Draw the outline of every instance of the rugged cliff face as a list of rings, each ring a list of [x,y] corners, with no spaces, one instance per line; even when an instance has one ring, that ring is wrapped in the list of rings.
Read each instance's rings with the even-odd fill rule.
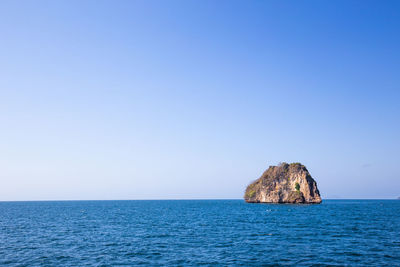
[[[253,203],[313,203],[318,204],[322,202],[316,182],[311,176],[305,166],[299,163],[282,163],[278,166],[271,166],[264,172],[260,178],[256,180],[247,187],[245,193],[244,198],[246,202]]]

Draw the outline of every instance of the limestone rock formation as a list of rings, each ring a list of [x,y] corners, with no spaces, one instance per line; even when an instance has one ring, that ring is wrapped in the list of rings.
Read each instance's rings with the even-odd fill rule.
[[[282,163],[277,166],[271,166],[263,173],[261,177],[249,185],[246,189],[244,197],[245,201],[251,203],[291,203],[318,204],[322,202],[316,182],[311,176],[305,166],[299,163]]]

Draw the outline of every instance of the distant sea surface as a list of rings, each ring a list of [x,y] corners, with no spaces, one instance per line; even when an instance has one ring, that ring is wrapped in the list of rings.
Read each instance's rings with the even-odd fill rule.
[[[308,266],[312,265],[387,266],[400,266],[400,200],[326,200],[320,205],[303,205],[247,204],[240,200],[182,200],[166,201],[96,201],[0,202],[0,266],[105,266],[166,265],[170,266],[213,265],[273,266],[282,265]]]

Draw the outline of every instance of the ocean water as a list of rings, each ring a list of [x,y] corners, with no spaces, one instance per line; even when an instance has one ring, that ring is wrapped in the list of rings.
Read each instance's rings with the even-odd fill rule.
[[[44,202],[0,202],[0,266],[108,266],[163,265],[174,266],[215,265],[272,266],[285,265],[308,266],[312,265],[385,266],[400,266],[400,201],[392,200],[326,200],[320,205],[247,204],[240,200],[179,200],[177,201],[76,201]]]

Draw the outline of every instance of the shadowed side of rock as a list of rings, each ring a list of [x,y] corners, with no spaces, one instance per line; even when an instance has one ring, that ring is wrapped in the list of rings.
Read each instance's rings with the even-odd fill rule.
[[[244,197],[245,201],[251,203],[292,203],[317,204],[322,202],[316,182],[311,176],[305,166],[299,163],[282,163],[277,166],[271,166],[263,173],[261,177],[249,185],[246,189]]]

